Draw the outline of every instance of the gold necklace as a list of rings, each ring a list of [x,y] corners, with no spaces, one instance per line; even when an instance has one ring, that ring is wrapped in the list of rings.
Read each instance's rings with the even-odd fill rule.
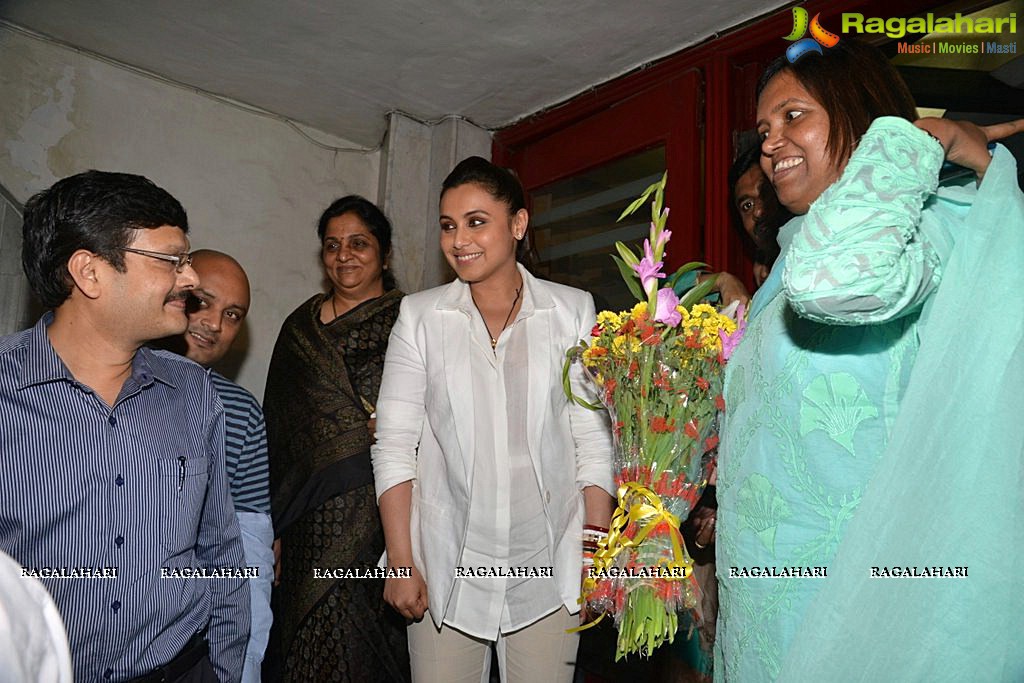
[[[516,295],[514,299],[498,336],[506,329],[516,304],[519,300],[522,289],[522,283],[519,288],[516,289]],[[489,327],[488,328],[488,332],[490,336],[490,340],[492,351],[496,350],[497,338],[491,334]],[[487,327],[486,320],[485,321],[485,327]]]

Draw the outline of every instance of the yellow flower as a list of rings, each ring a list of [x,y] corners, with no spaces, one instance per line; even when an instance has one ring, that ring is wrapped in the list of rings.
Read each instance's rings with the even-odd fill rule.
[[[638,353],[642,348],[642,344],[636,337],[632,336],[619,335],[614,338],[612,346],[612,353],[620,356],[625,355],[627,343],[629,352],[634,353]]]
[[[635,320],[639,319],[646,315],[648,306],[646,302],[639,302],[633,307],[630,316]]]
[[[714,307],[705,303],[699,303],[694,305],[690,312],[690,316],[700,318],[705,316],[718,317],[718,313]]]
[[[620,315],[611,311],[605,310],[598,313],[596,321],[601,326],[609,329],[616,330],[622,325],[622,321]]]
[[[607,349],[600,344],[600,338],[593,338],[587,349],[583,350],[582,357],[583,362],[586,367],[595,367],[599,365],[599,359],[607,355]]]

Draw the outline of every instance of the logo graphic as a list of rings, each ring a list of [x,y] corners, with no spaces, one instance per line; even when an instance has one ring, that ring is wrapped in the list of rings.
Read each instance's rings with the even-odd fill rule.
[[[793,15],[793,28],[791,33],[783,39],[790,41],[796,41],[786,51],[786,56],[790,63],[795,63],[802,57],[811,52],[822,54],[822,47],[833,48],[840,40],[839,36],[823,28],[819,22],[820,13],[815,15],[808,23],[808,12],[803,7],[795,7],[792,9]],[[811,37],[806,38],[803,37],[809,28]]]

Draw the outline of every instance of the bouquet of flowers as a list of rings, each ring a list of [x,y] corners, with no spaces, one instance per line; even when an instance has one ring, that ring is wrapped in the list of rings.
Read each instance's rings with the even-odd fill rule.
[[[619,220],[635,212],[653,196],[651,229],[641,257],[619,241],[614,259],[630,291],[640,300],[629,312],[601,311],[589,340],[569,349],[562,377],[567,395],[579,404],[592,409],[602,408],[573,395],[569,383],[569,364],[580,360],[599,387],[603,403],[611,413],[616,449],[617,506],[607,537],[599,541],[580,598],[591,613],[613,616],[619,633],[615,660],[634,651],[646,656],[666,640],[672,643],[680,610],[697,608],[699,592],[679,527],[703,492],[709,463],[717,448],[717,415],[725,408],[722,393],[723,366],[745,330],[742,307],[732,317],[701,301],[715,285],[712,279],[693,288],[680,299],[675,292],[676,281],[705,264],[689,262],[669,277],[662,272],[664,251],[672,233],[665,229],[669,211],[663,204],[667,174],[625,209]]]

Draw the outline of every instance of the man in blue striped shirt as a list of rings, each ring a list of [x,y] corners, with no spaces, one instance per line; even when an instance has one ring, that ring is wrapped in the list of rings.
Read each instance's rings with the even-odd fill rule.
[[[224,405],[226,433],[225,463],[231,492],[241,531],[247,566],[258,568],[258,576],[250,578],[252,624],[242,679],[244,683],[259,683],[261,666],[272,622],[270,605],[274,565],[272,545],[274,537],[270,512],[268,452],[264,418],[261,406],[251,393],[212,370],[210,375]],[[250,287],[245,271],[237,261],[227,254],[210,250],[199,250],[192,253],[192,265],[200,280],[199,286],[192,290],[188,310],[189,324],[184,336],[187,357],[208,368],[220,362],[228,352],[241,328],[250,306]]]
[[[185,331],[185,299],[199,281],[190,264],[187,217],[178,201],[141,176],[90,171],[63,180],[27,201],[23,224],[23,264],[34,293],[51,310],[32,328],[0,340],[0,548],[20,562],[27,575],[39,577],[53,596],[67,627],[76,681],[238,681],[249,629],[249,589],[236,516],[230,498],[224,464],[224,407],[202,368],[173,354],[143,347],[151,340]]]

